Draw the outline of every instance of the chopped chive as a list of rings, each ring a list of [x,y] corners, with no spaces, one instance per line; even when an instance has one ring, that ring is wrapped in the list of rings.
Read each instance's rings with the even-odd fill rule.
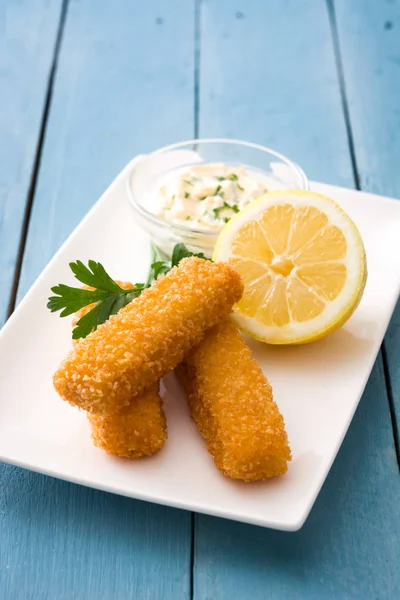
[[[184,196],[185,196],[186,199],[190,197],[190,193],[189,192],[185,192]]]
[[[173,194],[171,200],[174,201],[176,197],[176,194]]]
[[[244,191],[244,188],[239,184],[237,184],[237,186],[240,191]]]
[[[221,218],[220,211],[227,209],[231,210],[235,213],[237,213],[241,210],[237,204],[231,205],[224,201],[223,205],[220,206],[213,209],[212,208],[215,217],[217,218]]]
[[[233,173],[231,174],[226,178],[232,181],[237,181],[238,179],[238,178],[237,174]]]
[[[223,220],[225,223],[229,222],[230,220],[230,218],[228,217],[224,217]]]
[[[218,176],[215,178],[219,181],[224,181],[226,178],[223,176]]]
[[[218,185],[214,193],[214,195],[218,195],[221,190],[222,190],[222,186],[220,185]]]
[[[194,185],[192,180],[186,179],[182,180],[188,185],[192,186]]]

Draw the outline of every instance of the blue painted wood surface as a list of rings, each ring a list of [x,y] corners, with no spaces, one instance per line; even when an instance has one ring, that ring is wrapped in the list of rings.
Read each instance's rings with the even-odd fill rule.
[[[143,3],[120,0],[113,2],[99,2],[95,0],[70,0],[51,107],[21,276],[19,297],[26,291],[61,244],[126,163],[135,155],[178,140],[192,137],[194,133],[193,95],[194,79],[194,3],[183,0],[175,0],[167,5],[161,0],[149,0]]]
[[[189,515],[184,512],[95,491],[9,466],[4,465],[0,472],[2,487],[0,499],[0,595],[3,600],[52,600],[139,599],[150,600],[157,599],[188,598],[190,578],[190,539],[188,531]]]
[[[109,3],[86,0],[69,3],[29,229],[18,294],[23,295],[55,251],[128,160],[135,154],[194,134],[193,102],[194,6],[184,0],[176,1],[167,8],[163,0],[151,0],[144,3],[121,1]],[[0,511],[0,598],[51,600],[58,598],[67,600],[184,599],[190,595],[191,513],[122,498],[73,485],[3,465],[0,475],[3,489]]]
[[[328,17],[325,3],[318,0],[267,0],[249,0],[232,4],[231,0],[203,0],[201,4],[200,75],[200,100],[199,131],[201,136],[237,137],[257,142],[275,148],[301,164],[310,178],[339,185],[352,186],[353,179],[337,74]]]
[[[61,0],[37,0],[34,4],[28,0],[17,2],[11,0],[3,0],[0,4],[0,249],[0,325],[6,316],[11,287],[17,262],[18,249],[24,218],[24,213],[35,163],[36,148],[40,133],[49,77],[52,64],[61,12]]]
[[[337,64],[343,65],[356,160],[363,188],[400,196],[396,157],[400,149],[396,103],[398,97],[399,7],[396,1],[335,0],[341,55],[336,56],[327,3],[316,0],[246,0],[233,5],[230,0],[150,0],[146,2],[70,0],[62,41],[18,291],[20,298],[71,230],[131,156],[142,151],[198,134],[246,138],[275,147],[301,163],[312,178],[349,186],[355,183]],[[7,599],[148,599],[172,600],[193,597],[197,600],[256,599],[397,599],[400,595],[400,576],[398,571],[400,502],[399,477],[381,357],[379,358],[352,426],[308,522],[299,533],[287,534],[196,515],[193,580],[191,591],[191,514],[98,492],[4,465],[0,467],[0,597]],[[0,115],[0,153],[7,156],[0,168],[0,186],[26,193],[40,127],[40,97],[44,100],[60,10],[59,3],[39,1],[13,3],[19,27],[12,27],[23,46],[27,32],[33,35],[27,62],[38,73],[33,97],[36,110],[15,154],[6,152],[2,134],[10,135],[12,120]],[[24,202],[18,201],[18,216],[0,230],[1,260],[9,267],[0,287],[0,312],[7,304],[20,237]],[[1,58],[0,91],[8,90],[6,113],[24,118],[30,81],[23,77],[10,87],[10,81],[17,77],[14,58]],[[385,343],[394,400],[399,399],[398,317]],[[12,173],[24,174],[17,182]]]
[[[400,2],[377,2],[373,0],[357,0],[350,5],[344,0],[336,0],[335,8],[339,42],[342,58],[344,76],[353,136],[357,168],[359,173],[360,187],[364,190],[400,198],[400,171],[399,164],[400,142]],[[398,305],[386,336],[384,345],[387,364],[389,383],[397,419],[397,435],[400,446],[400,305]]]

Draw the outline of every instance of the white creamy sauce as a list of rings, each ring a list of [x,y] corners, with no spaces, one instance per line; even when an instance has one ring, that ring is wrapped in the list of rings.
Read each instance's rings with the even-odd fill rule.
[[[170,171],[160,179],[150,195],[148,208],[155,214],[170,223],[207,231],[208,230],[218,231],[238,212],[250,202],[270,190],[280,187],[274,180],[261,172],[242,166],[234,167],[221,163],[199,164]]]

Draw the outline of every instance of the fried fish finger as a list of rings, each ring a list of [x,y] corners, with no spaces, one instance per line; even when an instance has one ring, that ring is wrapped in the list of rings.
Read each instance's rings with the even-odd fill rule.
[[[167,439],[167,431],[166,420],[162,405],[162,400],[158,392],[159,383],[138,395],[125,407],[118,413],[107,417],[88,413],[88,417],[91,427],[92,438],[95,445],[111,455],[132,459],[136,459],[155,454],[163,447]],[[77,312],[73,321],[73,326],[82,317],[93,308],[94,303]],[[124,289],[129,289],[134,286],[128,282],[117,281],[118,285]],[[94,289],[86,286],[85,289]],[[75,343],[79,343],[78,339]]]
[[[162,401],[158,393],[158,385],[137,395],[130,404],[114,415],[108,416],[97,415],[87,413],[91,426],[94,445],[104,450],[109,454],[131,459],[136,459],[155,454],[163,447],[167,439],[166,419],[162,407]]]
[[[200,342],[206,331],[229,314],[234,303],[239,300],[243,292],[243,285],[239,276],[228,264],[216,263],[194,257],[183,260],[166,275],[156,280],[152,286],[78,343],[62,363],[53,378],[55,388],[63,399],[89,412],[104,415],[114,414],[130,403],[133,397],[156,384],[162,376],[171,371],[181,362],[189,350]]]
[[[218,469],[226,476],[248,482],[265,479],[284,474],[287,470],[287,464],[291,459],[291,454],[283,418],[273,398],[272,389],[256,360],[252,358],[250,350],[231,320],[227,318],[207,333],[200,345],[191,351],[177,370],[178,376],[186,392],[191,415],[206,442],[207,448],[212,455]]]

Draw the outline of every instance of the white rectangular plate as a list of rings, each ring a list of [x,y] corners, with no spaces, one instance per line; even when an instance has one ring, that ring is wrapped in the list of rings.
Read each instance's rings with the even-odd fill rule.
[[[285,418],[293,455],[287,475],[264,483],[247,484],[230,481],[218,472],[188,414],[185,400],[173,375],[165,377],[163,390],[169,437],[166,447],[156,456],[135,462],[111,457],[92,446],[86,414],[61,401],[52,387],[52,374],[71,346],[71,321],[51,314],[46,307],[50,287],[60,282],[76,284],[67,265],[71,260],[91,258],[102,262],[115,279],[142,281],[147,271],[150,257],[149,241],[136,225],[125,192],[126,169],[114,182],[53,259],[2,330],[0,337],[0,456],[3,461],[95,488],[136,498],[284,530],[297,530],[305,521],[341,444],[366,384],[399,294],[400,280],[400,202],[376,196],[320,184],[313,184],[313,188],[337,200],[356,222],[364,239],[368,259],[369,277],[364,296],[358,310],[342,330],[317,343],[302,347],[276,348],[256,343],[251,344],[255,355],[272,384],[276,400]]]

